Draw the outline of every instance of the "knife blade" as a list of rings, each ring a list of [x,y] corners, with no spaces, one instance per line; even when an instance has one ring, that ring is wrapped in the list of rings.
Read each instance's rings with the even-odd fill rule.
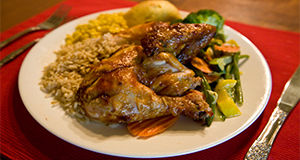
[[[285,86],[282,93],[272,114],[267,124],[259,136],[254,142],[246,154],[244,159],[246,160],[267,159],[271,150],[274,141],[278,132],[286,119],[288,115],[297,104],[299,102],[300,98],[300,67],[299,65],[297,69],[293,75],[285,85]]]

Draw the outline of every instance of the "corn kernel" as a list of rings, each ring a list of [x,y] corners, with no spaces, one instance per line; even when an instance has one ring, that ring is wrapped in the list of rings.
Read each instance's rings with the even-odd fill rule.
[[[108,32],[115,33],[117,33],[123,30],[128,28],[126,21],[123,17],[124,13],[119,12],[121,13],[104,14],[100,14],[96,19],[90,20],[87,24],[83,24],[76,26],[75,31],[71,35],[67,35],[66,39],[65,40],[66,44],[74,44],[74,43],[82,41],[88,38],[95,38],[100,37],[104,34]]]

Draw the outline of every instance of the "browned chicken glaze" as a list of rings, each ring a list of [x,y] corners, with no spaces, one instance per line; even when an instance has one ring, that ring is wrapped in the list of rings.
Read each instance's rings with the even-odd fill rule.
[[[170,26],[168,23],[158,22],[152,22],[146,24],[133,27],[114,36],[114,41],[121,43],[132,44],[136,44],[120,50],[107,59],[103,59],[100,63],[90,69],[91,70],[84,78],[77,93],[78,98],[82,104],[83,108],[88,116],[92,119],[106,124],[117,123],[127,123],[144,120],[171,114],[175,116],[180,115],[184,115],[196,120],[202,121],[207,117],[213,114],[211,109],[204,99],[202,93],[194,89],[201,84],[201,78],[195,77],[195,73],[191,70],[187,68],[181,63],[191,59],[196,55],[199,50],[208,44],[215,32],[215,27],[209,25],[199,24],[174,24]]]
[[[147,81],[142,83],[148,86],[158,94],[160,95],[177,96],[181,96],[185,92],[190,89],[194,89],[196,86],[200,86],[201,81],[200,77],[195,78],[195,73],[191,70],[187,68],[178,61],[177,58],[170,54],[171,53],[162,52],[158,54],[148,58],[143,61],[143,65],[146,70]]]
[[[157,54],[161,52],[166,52],[171,53],[178,58],[179,61],[183,63],[190,60],[197,55],[201,49],[208,45],[208,44],[214,35],[216,31],[216,27],[211,25],[205,24],[190,24],[177,23],[170,25],[166,25],[152,29],[146,36],[141,39],[141,44],[147,56],[151,56]]]
[[[169,26],[169,23],[164,22],[154,21],[155,22],[150,22],[143,24],[137,25],[135,26],[120,32],[114,36],[114,41],[116,41],[118,45],[119,44],[125,44],[123,43],[132,44],[132,43],[135,44],[140,45],[141,41],[140,43],[141,38],[145,37],[147,33],[148,33],[154,30],[158,30],[160,28],[164,28]]]
[[[80,100],[87,115],[93,119],[107,124],[114,123],[126,123],[148,119],[171,114],[175,116],[181,114],[196,120],[202,120],[213,113],[207,103],[203,99],[203,95],[199,92],[195,90],[177,92],[182,96],[175,96],[159,95],[153,90],[147,86],[147,82],[150,85],[147,74],[147,67],[142,62],[147,61],[147,58],[143,51],[141,46],[131,46],[116,52],[111,58],[100,61],[100,64],[92,69],[88,76],[85,77],[81,85],[77,95]],[[197,78],[193,79],[194,75],[189,73],[187,74],[192,76],[190,77],[191,81],[201,81]],[[170,70],[159,75],[167,74],[165,73],[172,75]],[[188,70],[182,66],[179,66],[183,68],[183,71]],[[177,61],[172,63],[179,63],[176,59],[172,59]],[[179,72],[181,71],[175,71],[175,74]]]

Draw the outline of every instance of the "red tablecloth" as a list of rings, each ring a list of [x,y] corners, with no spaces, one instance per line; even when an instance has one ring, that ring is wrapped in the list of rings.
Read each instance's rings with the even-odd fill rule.
[[[1,125],[0,129],[1,139],[1,155],[14,159],[117,159],[120,157],[114,157],[89,151],[70,144],[64,141],[47,131],[35,121],[27,111],[20,97],[17,83],[19,70],[22,62],[28,51],[27,51],[14,60],[0,69],[0,89],[1,97],[0,101]],[[257,27],[234,22],[226,21],[226,24],[238,31],[250,39],[260,50],[266,59],[271,70],[273,83],[271,96],[269,102],[261,116],[247,129],[243,132],[235,137],[219,145],[209,149],[195,153],[182,156],[172,157],[167,159],[242,159],[250,146],[260,133],[267,122],[273,110],[285,84],[299,64],[299,33],[295,33],[275,30]],[[299,159],[299,103],[286,121],[274,143],[269,159]],[[115,0],[111,1],[103,0],[67,0],[62,3],[73,6],[71,13],[72,16],[78,17],[103,10],[117,8],[128,7],[134,5],[135,3],[122,0]],[[41,22],[45,19],[57,8],[59,4],[15,26],[8,30],[1,33],[1,41],[28,27],[33,26]],[[1,59],[6,55],[28,42],[47,33],[47,31],[40,31],[26,36],[7,47],[2,50],[0,56]]]

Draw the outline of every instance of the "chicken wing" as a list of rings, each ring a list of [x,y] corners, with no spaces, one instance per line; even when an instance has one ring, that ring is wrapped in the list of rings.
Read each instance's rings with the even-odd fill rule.
[[[141,40],[141,44],[147,56],[151,57],[150,56],[158,54],[161,52],[165,52],[172,53],[176,57],[177,57],[180,62],[185,63],[190,60],[197,55],[201,49],[208,45],[210,41],[215,34],[216,30],[216,27],[211,25],[205,24],[190,24],[176,23],[171,25],[164,25],[160,27],[155,28],[148,33]]]

